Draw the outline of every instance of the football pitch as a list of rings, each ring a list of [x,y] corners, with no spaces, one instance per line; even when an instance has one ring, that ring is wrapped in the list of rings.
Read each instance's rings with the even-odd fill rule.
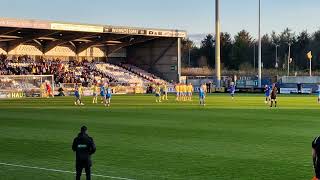
[[[316,103],[316,96],[279,96],[277,109],[271,109],[265,105],[263,95],[256,95],[238,94],[234,102],[228,95],[208,95],[206,107],[200,107],[195,95],[193,102],[175,102],[173,96],[165,103],[156,103],[154,96],[142,95],[129,96],[125,95],[113,96],[111,108],[106,108],[100,104],[92,105],[90,96],[84,99],[85,106],[73,106],[73,97],[66,97],[50,99],[34,99],[0,100],[0,180],[69,180],[74,178],[74,160],[75,156],[71,149],[72,142],[82,125],[87,125],[89,135],[93,137],[97,146],[97,152],[93,156],[93,179],[153,180],[224,180],[228,179],[243,180],[259,179],[272,180],[280,180],[284,179],[297,180],[311,179],[313,175],[311,152],[311,142],[315,136],[320,135],[320,105]]]

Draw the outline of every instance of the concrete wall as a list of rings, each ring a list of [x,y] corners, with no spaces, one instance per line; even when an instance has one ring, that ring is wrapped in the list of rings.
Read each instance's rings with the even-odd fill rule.
[[[178,82],[178,38],[159,38],[161,39],[152,40],[148,42],[130,47],[129,46],[127,51],[128,55],[128,63],[133,64],[159,76],[160,76],[169,81],[173,80],[174,82]]]

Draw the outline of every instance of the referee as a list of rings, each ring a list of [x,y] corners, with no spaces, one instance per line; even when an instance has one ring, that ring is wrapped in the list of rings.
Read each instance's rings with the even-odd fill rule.
[[[273,106],[273,102],[276,108],[277,106],[277,96],[278,90],[275,83],[272,85],[271,98],[271,103],[270,107],[272,108]]]
[[[77,153],[76,154],[76,180],[80,180],[83,168],[84,169],[85,169],[86,174],[86,178],[87,180],[91,180],[91,165],[92,167],[91,155],[95,153],[96,149],[96,147],[93,140],[87,133],[87,127],[82,125],[80,133],[78,135],[74,140],[72,146],[72,150]]]

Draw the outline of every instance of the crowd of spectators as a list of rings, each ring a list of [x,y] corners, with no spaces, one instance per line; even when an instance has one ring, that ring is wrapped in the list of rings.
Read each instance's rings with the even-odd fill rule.
[[[79,61],[63,61],[59,59],[50,59],[40,58],[36,60],[28,56],[16,56],[8,57],[2,54],[0,56],[0,75],[54,75],[54,80],[57,85],[64,83],[82,83],[83,86],[87,86],[97,82],[102,79],[105,81],[119,83],[130,83],[131,81],[135,83],[140,82],[142,83],[149,82],[157,83],[161,79],[136,67],[125,64],[122,65],[122,67],[117,66],[106,63],[101,64],[85,60]]]
[[[114,80],[109,78],[104,74],[95,70],[94,65],[86,60],[80,62],[74,61],[62,61],[59,59],[47,59],[41,58],[37,60],[33,59],[28,56],[21,56],[8,58],[8,57],[4,55],[0,55],[0,75],[54,75],[54,80],[56,84],[65,83],[81,83],[86,86],[95,82],[97,78],[104,78],[109,81]]]

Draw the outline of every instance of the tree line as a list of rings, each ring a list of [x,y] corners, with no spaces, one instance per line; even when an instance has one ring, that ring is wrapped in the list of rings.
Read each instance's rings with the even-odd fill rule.
[[[274,32],[262,36],[262,60],[263,68],[270,69],[276,68],[280,70],[284,70],[287,69],[289,46],[291,46],[291,56],[292,60],[290,64],[290,69],[297,71],[307,71],[309,67],[309,62],[306,55],[311,50],[313,55],[312,63],[313,69],[320,69],[320,29],[310,35],[307,31],[303,31],[297,34],[288,28],[287,27],[284,31],[278,34]],[[234,70],[247,69],[255,67],[257,68],[258,56],[258,43],[248,31],[242,30],[233,37],[228,33],[221,33],[221,62],[224,69]],[[189,39],[182,40],[182,66],[187,67],[207,67],[214,68],[215,64],[215,37],[209,33],[201,42],[200,48],[198,47]],[[277,50],[277,58],[276,55],[276,48]]]

